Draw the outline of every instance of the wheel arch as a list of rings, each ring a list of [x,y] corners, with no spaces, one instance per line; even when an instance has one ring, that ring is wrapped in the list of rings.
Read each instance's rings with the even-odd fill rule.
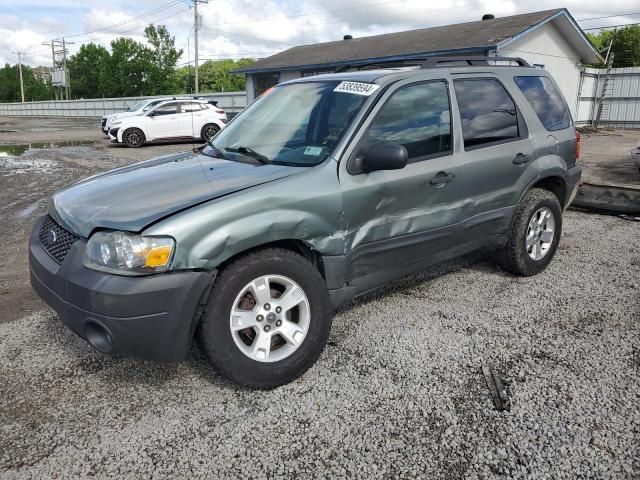
[[[537,188],[549,191],[555,195],[563,209],[564,209],[567,198],[567,186],[565,181],[561,175],[551,174],[535,180],[525,189],[520,197],[519,202],[520,203],[526,194],[528,192],[532,189]]]
[[[253,252],[273,248],[279,248],[291,251],[300,255],[309,260],[316,269],[321,273],[322,277],[326,280],[326,274],[323,261],[322,256],[310,243],[302,240],[289,238],[277,240],[253,246],[232,255],[220,263],[218,269],[222,269],[240,257]]]
[[[120,128],[118,132],[118,142],[120,143],[124,143],[124,134],[128,131],[134,129],[138,130],[142,133],[143,137],[143,143],[149,140],[147,133],[143,127],[139,125],[135,124],[136,125],[131,125],[123,127]]]
[[[549,191],[555,195],[559,202],[562,208],[564,208],[567,197],[567,186],[563,178],[559,176],[554,175],[548,176],[538,180],[528,189],[537,188]]]

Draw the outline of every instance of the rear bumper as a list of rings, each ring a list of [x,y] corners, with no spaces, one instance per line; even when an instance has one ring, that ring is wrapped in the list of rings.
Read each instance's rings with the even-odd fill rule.
[[[201,272],[168,273],[141,277],[126,277],[95,271],[84,267],[82,260],[87,240],[77,240],[62,263],[58,264],[43,248],[38,237],[41,221],[36,224],[29,242],[29,255],[31,286],[45,302],[54,309],[64,324],[98,350],[107,353],[144,359],[169,361],[183,359],[188,349],[202,304],[212,284],[212,278],[209,274]]]
[[[563,205],[563,209],[566,209],[573,201],[577,193],[579,184],[581,179],[582,169],[580,166],[576,165],[567,170],[563,177],[567,190],[568,195],[565,200],[565,204]]]

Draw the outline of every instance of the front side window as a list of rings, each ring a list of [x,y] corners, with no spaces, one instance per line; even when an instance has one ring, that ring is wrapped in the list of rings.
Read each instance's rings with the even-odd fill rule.
[[[423,157],[451,152],[451,130],[449,97],[446,82],[435,82],[412,85],[402,88],[395,92],[380,110],[369,128],[366,139],[368,144],[381,143],[390,143],[402,145],[407,149],[409,160]]]
[[[167,115],[176,114],[177,112],[177,103],[169,103],[171,104],[162,105],[153,110],[153,114],[156,115]]]
[[[559,90],[549,78],[542,76],[519,76],[514,78],[515,82],[527,99],[546,130],[551,131],[555,131],[567,128],[572,125],[571,117],[564,100]]]
[[[454,84],[461,120],[465,149],[483,146],[488,146],[495,143],[519,139],[518,114],[515,104],[501,83],[494,79],[470,79],[468,80],[456,80]]]
[[[367,96],[335,90],[340,81],[310,81],[278,86],[266,93],[248,107],[211,141],[209,145],[202,152],[212,156],[223,156],[229,160],[252,161],[297,166],[312,166],[320,163],[331,154],[335,146],[367,98]]]

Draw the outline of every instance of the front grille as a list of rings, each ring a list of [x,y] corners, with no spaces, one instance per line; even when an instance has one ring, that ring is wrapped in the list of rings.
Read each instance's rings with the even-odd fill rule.
[[[101,126],[104,127],[106,126],[107,120],[106,118],[102,118],[101,121]]]
[[[40,241],[43,247],[47,252],[57,263],[61,264],[65,258],[74,243],[80,238],[72,233],[64,229],[54,221],[51,217],[47,215],[42,224],[39,234]]]

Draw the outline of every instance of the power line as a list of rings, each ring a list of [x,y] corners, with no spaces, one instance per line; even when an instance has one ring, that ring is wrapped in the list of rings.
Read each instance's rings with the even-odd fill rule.
[[[255,20],[236,22],[229,22],[214,24],[213,26],[249,24],[266,22],[275,19],[288,19],[336,12],[352,10],[374,6],[399,3],[400,0],[396,0],[392,1],[389,1],[365,4],[361,5],[336,9],[331,9],[310,13],[282,16],[265,17],[259,20]],[[430,8],[411,11],[408,13],[429,12],[438,12],[458,9],[476,5],[484,5],[485,1],[477,1],[466,4],[444,8]],[[318,23],[306,24],[307,26],[320,25],[337,22],[333,19],[328,21]],[[407,11],[402,14],[392,15],[387,15],[386,17],[398,18],[407,16]],[[499,1],[505,2],[509,0],[500,0]]]
[[[124,31],[116,32],[105,32],[105,34],[109,33],[110,34],[121,35],[132,32],[138,30],[142,28],[146,28],[149,24],[144,24],[146,25],[141,25]],[[181,10],[174,12],[167,16],[156,19],[152,23],[156,23],[163,20],[170,18],[178,14],[188,10],[188,7]],[[84,41],[85,42],[90,42],[102,39],[99,37],[95,37]]]
[[[203,26],[202,28],[206,30],[217,32],[223,35],[226,35],[232,37],[242,37],[261,42],[267,42],[291,47],[295,46],[293,44],[282,42],[261,38],[233,32],[229,32]]]
[[[389,1],[364,4],[356,6],[334,9],[319,11],[308,13],[298,14],[283,16],[278,15],[269,17],[265,17],[260,20],[233,22],[228,22],[215,24],[215,26],[226,25],[234,25],[252,23],[259,23],[276,19],[295,18],[309,16],[334,12],[351,10],[382,5],[399,3],[400,0]]]
[[[127,20],[91,31],[72,35],[66,35],[65,38],[71,38],[88,35],[104,31],[133,22],[158,12],[167,8],[170,8],[182,2],[179,0],[175,0],[170,2],[145,13],[139,15],[131,18]]]
[[[113,33],[117,35],[120,35],[131,32],[147,26],[147,24],[135,27],[135,28],[119,32],[108,32],[106,31],[117,26],[121,26],[136,21],[165,9],[181,4],[181,0],[175,0],[160,7],[155,8],[155,9],[139,15],[130,19],[92,31],[66,36],[64,38],[73,38],[100,32],[105,31],[105,33]],[[172,17],[177,14],[187,9],[183,9],[174,12],[170,15],[154,20],[156,22]],[[27,53],[33,51],[42,47],[42,45],[37,45],[27,49]],[[98,37],[85,40],[84,42],[89,42],[101,39]]]
[[[582,29],[583,31],[604,29],[613,28],[625,27],[635,25],[640,25],[640,21],[635,23],[631,23],[615,25],[603,26],[596,27],[584,28]]]
[[[596,17],[585,18],[576,20],[579,22],[594,20],[619,17],[631,16],[640,15],[640,11],[639,13],[628,13],[612,15]]]

